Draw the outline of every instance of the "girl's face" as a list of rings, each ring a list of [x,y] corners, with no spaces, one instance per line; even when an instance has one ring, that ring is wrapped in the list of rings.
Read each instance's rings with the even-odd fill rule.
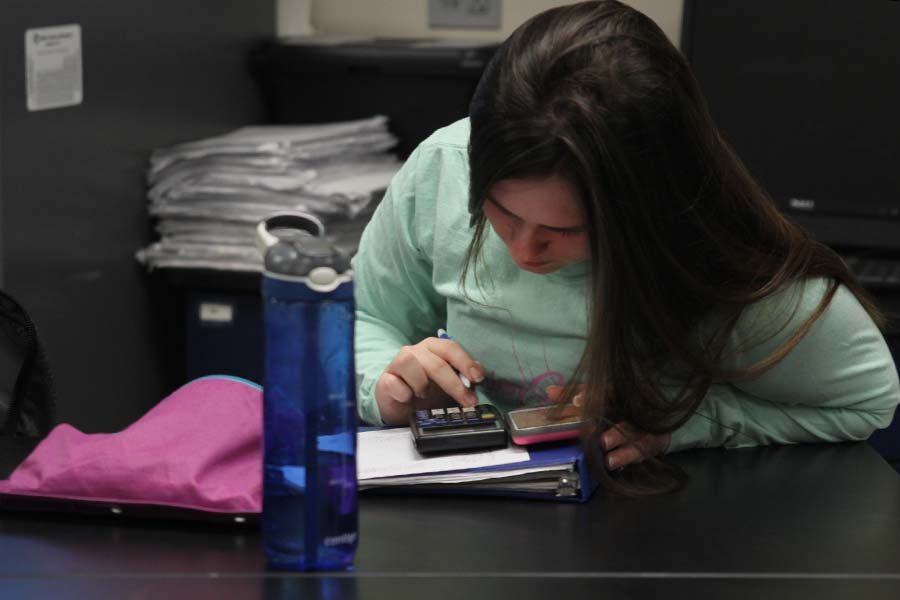
[[[587,260],[589,253],[587,226],[576,191],[567,180],[557,175],[546,177],[501,180],[491,187],[483,206],[484,213],[493,229],[506,245],[512,258],[521,269],[534,273],[547,274],[567,265]]]

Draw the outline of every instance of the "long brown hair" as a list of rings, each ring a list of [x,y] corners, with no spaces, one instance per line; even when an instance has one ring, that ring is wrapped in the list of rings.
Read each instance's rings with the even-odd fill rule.
[[[524,23],[504,43],[483,76],[470,107],[470,210],[474,232],[460,281],[472,270],[477,276],[486,227],[483,204],[491,186],[499,180],[559,174],[568,178],[580,194],[591,252],[591,297],[586,347],[572,380],[585,383],[585,413],[597,423],[626,421],[653,435],[675,431],[692,416],[712,384],[733,382],[758,376],[787,356],[823,312],[841,283],[851,290],[879,326],[885,322],[874,303],[834,252],[787,220],[727,144],[713,122],[699,88],[684,58],[652,20],[622,3],[613,0],[578,4],[547,10]],[[745,307],[788,285],[811,277],[825,277],[830,283],[818,308],[788,340],[763,361],[737,372],[722,369],[727,339]],[[649,457],[617,476],[602,475],[609,488],[631,494],[659,493],[676,488],[685,480],[680,470],[659,459]],[[663,391],[663,380],[680,382],[675,398]],[[699,324],[715,323],[702,337],[697,334]]]

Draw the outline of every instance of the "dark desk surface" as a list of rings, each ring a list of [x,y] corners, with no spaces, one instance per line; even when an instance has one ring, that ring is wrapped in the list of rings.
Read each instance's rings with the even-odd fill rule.
[[[342,575],[267,573],[256,528],[107,518],[0,513],[0,597],[81,598],[113,597],[256,598],[321,597],[348,600],[355,598],[546,598],[604,594],[617,598],[696,597],[762,598],[789,597],[844,598],[900,598],[900,477],[866,443],[689,452],[674,457],[692,476],[687,489],[666,497],[634,500],[597,495],[586,506],[500,499],[363,495],[360,504],[360,541],[355,570]],[[16,461],[7,445],[3,456],[8,463]]]

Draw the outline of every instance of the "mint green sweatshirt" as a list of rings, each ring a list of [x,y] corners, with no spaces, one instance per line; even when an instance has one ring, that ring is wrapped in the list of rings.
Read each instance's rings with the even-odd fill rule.
[[[589,298],[587,263],[572,265],[547,275],[532,274],[516,267],[503,243],[488,226],[478,284],[470,273],[464,294],[458,282],[471,234],[467,209],[469,177],[467,150],[469,123],[465,119],[436,132],[418,147],[394,178],[366,230],[353,263],[356,289],[356,361],[359,413],[366,422],[382,423],[374,395],[376,381],[403,345],[415,344],[444,327],[474,359],[483,363],[488,376],[476,389],[480,399],[505,410],[548,403],[547,386],[568,384],[585,346]],[[713,386],[695,414],[673,434],[668,450],[715,446],[737,447],[776,443],[859,440],[890,423],[900,396],[897,372],[882,334],[849,290],[842,286],[806,337],[780,363],[753,381]],[[729,339],[728,368],[747,367],[767,356],[794,332],[820,303],[827,282],[815,279],[790,287],[747,308]]]

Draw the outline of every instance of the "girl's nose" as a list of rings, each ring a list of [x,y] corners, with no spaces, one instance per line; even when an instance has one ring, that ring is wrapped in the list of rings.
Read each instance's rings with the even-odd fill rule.
[[[538,231],[534,228],[528,227],[519,227],[515,233],[510,247],[510,251],[515,261],[522,262],[533,262],[538,260],[548,247],[549,242],[541,238]]]

